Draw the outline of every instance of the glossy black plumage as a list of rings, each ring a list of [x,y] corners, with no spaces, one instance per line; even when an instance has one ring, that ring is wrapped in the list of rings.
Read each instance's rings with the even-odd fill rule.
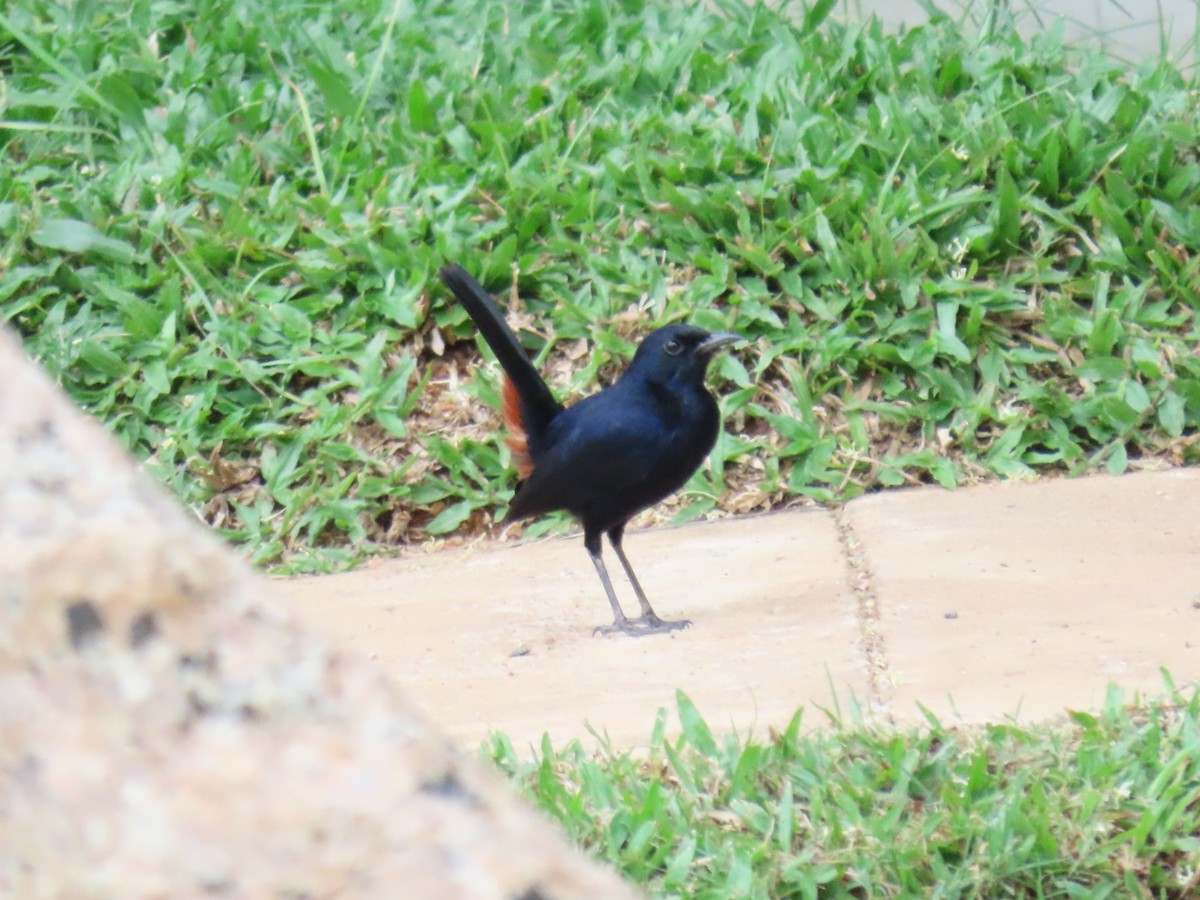
[[[444,266],[440,277],[462,303],[502,365],[513,388],[506,387],[505,417],[514,436],[510,440],[518,466],[527,472],[508,510],[507,518],[527,518],[563,508],[583,523],[586,549],[594,563],[613,611],[615,624],[598,630],[642,634],[686,627],[689,621],[666,622],[655,615],[622,549],[623,532],[629,518],[681,488],[713,448],[720,426],[718,405],[703,383],[708,362],[717,350],[738,339],[735,334],[714,334],[690,325],[669,325],[652,332],[640,345],[631,364],[614,384],[566,409],[556,401],[486,291],[459,265]],[[601,556],[601,539],[606,533],[637,595],[642,615],[629,620],[621,610]]]

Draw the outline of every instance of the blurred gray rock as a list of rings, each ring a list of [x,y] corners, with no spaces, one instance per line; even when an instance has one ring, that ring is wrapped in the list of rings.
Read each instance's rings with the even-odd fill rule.
[[[0,897],[618,898],[636,894],[613,874],[581,856],[539,815],[522,805],[498,777],[453,751],[367,662],[333,653],[264,603],[265,585],[138,471],[101,429],[78,413],[23,354],[9,334],[0,333]]]

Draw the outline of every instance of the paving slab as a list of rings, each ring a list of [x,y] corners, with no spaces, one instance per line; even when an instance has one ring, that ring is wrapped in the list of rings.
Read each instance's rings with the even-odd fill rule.
[[[857,535],[873,581],[888,676],[891,712],[901,723],[922,721],[918,702],[946,720],[971,722],[1038,719],[1102,705],[1108,684],[1156,695],[1165,690],[1159,668],[1166,667],[1180,686],[1200,677],[1200,468],[1124,475],[993,484],[957,490],[915,489],[871,495],[848,504],[843,517]]]
[[[588,725],[626,747],[648,742],[659,708],[675,709],[675,689],[686,691],[713,727],[765,735],[769,726],[783,727],[799,706],[809,706],[806,724],[822,719],[817,707],[866,703],[870,687],[860,643],[857,610],[832,517],[823,511],[800,511],[629,533],[624,545],[657,612],[665,618],[691,618],[695,627],[671,634],[642,637],[593,636],[594,626],[612,621],[608,606],[579,537],[487,546],[409,557],[339,575],[283,579],[274,582],[279,598],[301,621],[339,645],[370,655],[400,683],[443,731],[475,744],[491,729],[503,730],[520,746],[538,742],[547,731],[557,746],[575,737],[590,742]],[[615,560],[609,560],[617,591],[629,612],[637,605]]]

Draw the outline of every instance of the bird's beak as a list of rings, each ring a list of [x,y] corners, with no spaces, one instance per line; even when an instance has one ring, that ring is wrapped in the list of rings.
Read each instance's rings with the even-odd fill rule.
[[[703,356],[710,357],[723,347],[739,342],[743,342],[744,338],[739,335],[728,332],[712,333],[696,347],[697,352]]]

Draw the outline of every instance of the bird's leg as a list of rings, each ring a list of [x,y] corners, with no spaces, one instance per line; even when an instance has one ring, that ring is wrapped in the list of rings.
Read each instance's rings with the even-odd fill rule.
[[[631,633],[632,626],[620,606],[602,557],[601,534],[593,535],[585,534],[585,547],[595,567],[613,611],[614,617],[614,623],[610,626],[598,626],[593,633],[611,633],[616,631]]]
[[[643,624],[647,631],[668,631],[686,628],[692,625],[691,620],[681,620],[669,621],[661,619],[653,610],[623,550],[622,544],[624,525],[610,529],[608,534],[614,550],[622,565],[641,607],[642,615],[633,622]]]

